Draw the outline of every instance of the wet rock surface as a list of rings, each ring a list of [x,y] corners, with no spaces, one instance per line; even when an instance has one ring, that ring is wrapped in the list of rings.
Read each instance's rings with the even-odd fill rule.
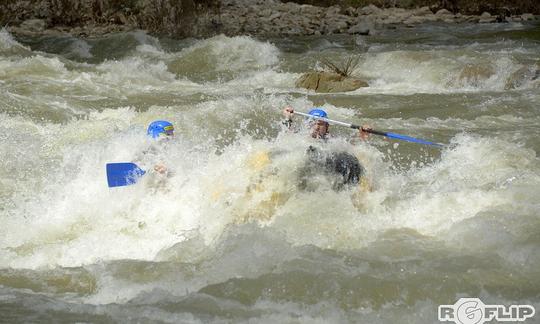
[[[295,83],[296,87],[309,89],[321,93],[331,93],[352,91],[362,87],[369,87],[368,83],[362,80],[352,77],[343,76],[336,73],[321,71],[305,72]]]

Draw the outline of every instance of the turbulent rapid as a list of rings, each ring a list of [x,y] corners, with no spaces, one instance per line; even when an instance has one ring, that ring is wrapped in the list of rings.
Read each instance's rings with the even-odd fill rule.
[[[84,39],[65,36],[19,37],[0,30],[0,315],[5,322],[127,322],[400,323],[435,323],[440,304],[452,304],[461,297],[477,297],[487,304],[530,304],[540,311],[540,104],[540,78],[533,74],[540,69],[540,27],[533,24],[427,25],[405,29],[385,30],[373,36],[332,36],[259,39],[247,36],[177,40],[151,36],[141,31]],[[176,134],[162,153],[163,162],[172,170],[171,176],[158,186],[147,176],[135,185],[108,189],[104,165],[113,162],[131,162],[153,142],[146,135],[146,125],[159,118],[173,122]],[[322,145],[305,131],[291,132],[283,126],[281,111],[287,104],[304,113],[313,107],[324,107],[332,119],[404,134],[446,144],[443,149],[373,136],[366,141],[350,140],[358,134],[346,127],[330,126],[333,137]],[[298,179],[310,145],[321,145],[326,151],[346,152],[357,157],[365,169],[367,187],[352,186],[335,191],[327,178],[315,176],[309,190],[299,188]],[[348,93],[322,94],[295,88],[295,80],[306,70],[320,67],[322,58],[339,61],[353,55],[361,57],[354,73],[370,85]],[[527,323],[539,322],[538,315]]]

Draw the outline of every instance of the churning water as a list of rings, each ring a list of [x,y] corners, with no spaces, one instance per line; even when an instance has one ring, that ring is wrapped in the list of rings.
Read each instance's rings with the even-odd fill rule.
[[[89,39],[66,37],[17,38],[2,29],[0,37],[0,322],[126,322],[407,323],[435,323],[439,304],[453,304],[459,297],[479,297],[487,304],[532,304],[540,312],[540,80],[534,72],[540,68],[540,26],[516,24],[436,25],[384,31],[374,36],[353,38],[342,36],[259,40],[249,36],[177,41],[136,32]],[[351,142],[352,130],[331,125],[334,136],[322,149],[349,152],[362,161],[371,190],[355,188],[333,191],[330,179],[314,175],[308,191],[297,186],[307,147],[315,144],[304,131],[290,134],[281,124],[281,108],[288,104],[303,112],[314,106],[324,106],[331,118],[448,144],[442,149],[372,136],[367,142]],[[131,186],[109,189],[106,184],[105,163],[132,161],[153,143],[145,136],[147,124],[156,119],[168,119],[176,126],[176,137],[160,149],[161,159],[172,172],[166,180],[150,174]],[[323,58],[338,61],[354,54],[361,57],[355,74],[369,82],[370,87],[347,93],[319,94],[294,88],[294,82],[305,70],[316,67]]]

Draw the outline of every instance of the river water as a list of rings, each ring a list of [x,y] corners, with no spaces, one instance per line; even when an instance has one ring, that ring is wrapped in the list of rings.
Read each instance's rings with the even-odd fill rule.
[[[0,33],[0,322],[80,322],[245,323],[436,323],[438,304],[452,304],[461,297],[478,297],[486,304],[530,304],[540,309],[540,78],[533,79],[540,60],[540,25],[514,24],[437,25],[383,30],[370,37],[330,36],[302,38],[259,39],[247,36],[181,40],[154,37],[140,31],[88,39],[68,37],[15,37],[3,29]],[[315,106],[324,106],[331,118],[447,144],[443,149],[371,136],[366,142],[350,140],[356,133],[340,126],[330,126],[334,137],[325,144],[315,143],[304,130],[292,134],[281,126],[281,108],[288,104],[304,112]],[[130,161],[154,143],[145,136],[147,124],[156,119],[168,119],[176,126],[176,135],[159,154],[172,173],[165,181],[148,174],[135,185],[109,189],[106,184],[105,163]],[[346,151],[357,156],[365,168],[368,187],[333,191],[330,179],[317,176],[307,190],[296,185],[307,147],[316,144],[329,151]],[[293,87],[301,72],[319,66],[322,58],[339,61],[352,55],[361,57],[355,73],[371,86],[348,93],[318,94]],[[540,323],[538,315],[525,323]]]

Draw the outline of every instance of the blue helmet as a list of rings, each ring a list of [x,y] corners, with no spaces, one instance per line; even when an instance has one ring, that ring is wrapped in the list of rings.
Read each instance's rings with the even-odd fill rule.
[[[148,135],[155,139],[159,137],[161,134],[168,135],[173,135],[174,129],[173,125],[170,122],[162,120],[158,120],[153,122],[148,126],[147,133]]]
[[[317,117],[327,118],[328,115],[327,114],[324,110],[320,109],[312,109],[308,114],[312,116]]]

